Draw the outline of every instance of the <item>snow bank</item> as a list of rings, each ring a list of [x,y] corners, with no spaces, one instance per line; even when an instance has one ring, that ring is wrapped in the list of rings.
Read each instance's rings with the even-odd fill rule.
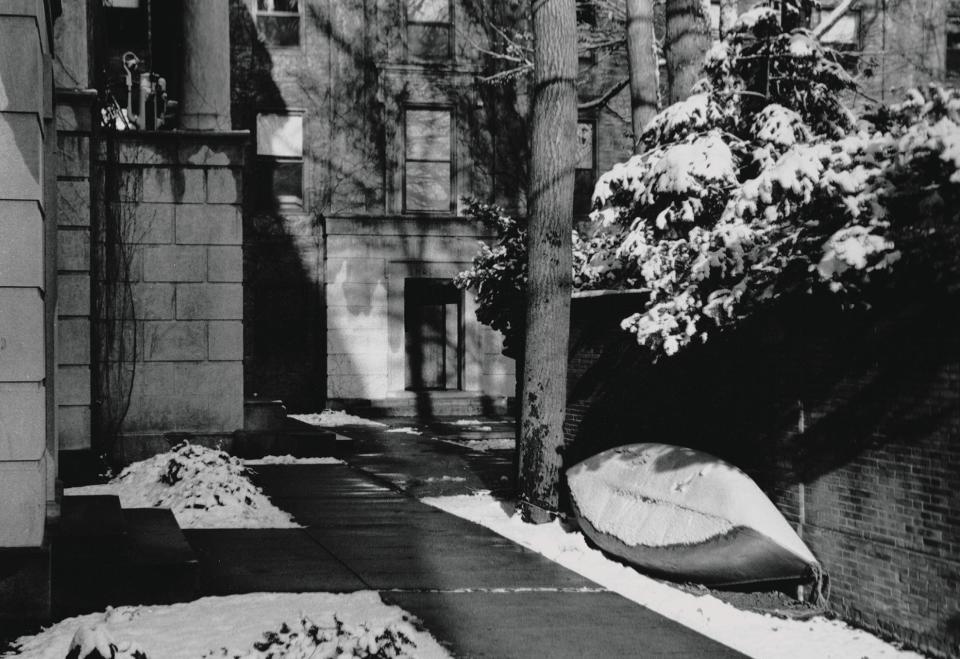
[[[349,426],[386,427],[386,424],[374,421],[350,414],[343,411],[328,409],[318,413],[300,414],[287,415],[291,418],[312,425],[329,428]]]
[[[284,624],[296,629],[303,615],[323,631],[335,633],[338,627],[334,616],[347,626],[372,630],[391,628],[400,630],[416,645],[409,656],[429,658],[449,657],[448,653],[428,633],[415,630],[409,614],[399,607],[385,605],[376,592],[358,592],[349,594],[312,593],[300,594],[254,594],[204,598],[193,602],[162,606],[127,606],[64,620],[36,635],[17,639],[22,653],[10,656],[19,659],[48,659],[64,657],[78,628],[100,627],[103,632],[121,643],[140,646],[151,659],[193,659],[224,656],[261,657],[259,653],[251,653],[254,642],[262,641],[264,632],[276,632]],[[328,646],[324,652],[315,652],[315,658],[336,656]],[[301,655],[283,654],[291,658]]]
[[[485,493],[424,498],[423,502],[481,525],[576,572],[606,588],[736,650],[757,658],[788,659],[869,657],[875,659],[898,657],[905,659],[922,659],[922,655],[901,650],[864,631],[855,629],[842,622],[820,617],[804,621],[786,620],[767,615],[740,610],[709,595],[700,596],[684,592],[662,582],[649,578],[589,547],[581,533],[558,521],[538,526],[523,523],[518,516],[507,513],[502,502]]]
[[[246,469],[240,460],[223,452],[184,442],[170,451],[130,465],[109,483],[65,489],[67,496],[100,495],[118,495],[123,508],[171,508],[181,528],[298,528],[290,514],[279,509],[248,479]]]
[[[483,452],[493,450],[511,450],[515,449],[516,444],[514,439],[497,439],[475,440],[465,440],[443,439],[442,441],[464,447],[476,451]]]
[[[331,457],[297,457],[290,455],[268,455],[261,458],[255,459],[247,459],[243,460],[243,464],[247,466],[282,465],[341,465],[346,464],[343,460]]]
[[[400,434],[405,434],[417,436],[422,435],[422,432],[413,427],[396,427],[390,429],[386,431],[387,433]]]

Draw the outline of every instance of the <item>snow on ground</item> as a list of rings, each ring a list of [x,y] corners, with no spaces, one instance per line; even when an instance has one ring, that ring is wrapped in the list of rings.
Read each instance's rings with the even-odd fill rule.
[[[441,441],[468,448],[475,451],[504,450],[513,450],[516,445],[514,439],[505,439],[472,440],[441,439]]]
[[[413,427],[399,427],[391,428],[385,432],[389,433],[415,435],[417,436],[422,435],[422,432]]]
[[[290,455],[268,455],[261,458],[255,459],[247,459],[243,460],[243,465],[248,466],[281,465],[341,465],[346,464],[343,460],[331,457],[297,457]]]
[[[328,409],[318,413],[287,415],[291,418],[312,425],[329,428],[349,426],[386,427],[386,424],[374,421],[357,416],[338,410],[330,410]]]
[[[129,465],[116,477],[106,484],[67,488],[64,493],[69,496],[84,495],[117,495],[123,508],[141,508],[154,507],[171,509],[181,528],[298,528],[291,515],[279,509],[248,479],[244,465],[240,460],[223,452],[184,442],[172,450]]]
[[[79,629],[100,626],[119,644],[138,644],[152,659],[196,659],[207,656],[222,656],[262,657],[251,652],[254,642],[262,641],[264,632],[277,632],[284,623],[295,630],[300,628],[300,616],[305,616],[324,632],[335,634],[334,615],[346,625],[353,627],[365,624],[373,633],[388,628],[400,631],[417,645],[407,656],[429,658],[450,656],[433,637],[414,628],[407,613],[399,607],[385,605],[377,593],[368,591],[348,594],[313,593],[295,594],[262,593],[221,597],[208,597],[191,602],[164,606],[126,606],[64,620],[33,636],[17,639],[22,653],[8,656],[23,659],[48,659],[66,656],[71,640]],[[287,657],[334,657],[332,643],[320,651],[312,654],[282,654]],[[222,653],[220,648],[227,648],[230,653]]]
[[[452,425],[463,427],[469,427],[470,431],[490,432],[492,431],[492,427],[483,423],[482,421],[475,419],[459,419],[452,422]]]
[[[899,649],[864,631],[853,628],[842,622],[819,617],[804,621],[782,619],[767,615],[740,610],[709,595],[700,596],[685,592],[645,576],[589,547],[579,531],[558,521],[538,526],[523,523],[518,516],[506,512],[502,502],[485,491],[478,494],[423,498],[425,503],[482,525],[523,546],[529,548],[619,594],[723,644],[753,657],[782,659],[833,658],[885,658],[922,659],[922,655]]]

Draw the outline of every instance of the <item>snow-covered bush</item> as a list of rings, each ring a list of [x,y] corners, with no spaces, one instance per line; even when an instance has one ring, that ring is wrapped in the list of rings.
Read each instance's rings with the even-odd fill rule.
[[[842,105],[843,92],[854,87],[837,56],[804,29],[783,30],[779,12],[761,3],[742,17],[730,36],[709,50],[697,94],[658,113],[640,138],[646,150],[602,175],[595,188],[593,222],[625,232],[617,253],[627,271],[640,273],[639,287],[648,292],[642,307],[621,324],[656,354],[672,354],[787,294],[826,291],[841,294],[843,304],[866,303],[881,284],[941,280],[957,271],[957,221],[954,202],[960,189],[960,126],[957,93],[936,88],[913,94],[907,103],[861,119]]]
[[[148,659],[146,654],[136,643],[117,643],[104,625],[97,624],[90,626],[84,625],[79,628],[72,639],[65,659]]]
[[[225,648],[205,655],[205,659],[269,659],[275,657],[283,657],[289,659],[337,659],[350,657],[376,659],[390,659],[415,656],[412,652],[417,646],[411,639],[414,630],[407,624],[392,624],[379,628],[372,628],[364,624],[354,626],[346,624],[335,615],[333,629],[323,629],[303,615],[296,626],[292,627],[284,622],[278,631],[264,632],[262,640],[255,642],[251,650],[239,653]]]

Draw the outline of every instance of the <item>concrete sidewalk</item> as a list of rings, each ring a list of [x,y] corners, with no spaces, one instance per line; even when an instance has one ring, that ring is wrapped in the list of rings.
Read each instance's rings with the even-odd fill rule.
[[[290,512],[307,528],[288,530],[197,530],[184,532],[200,560],[200,595],[264,591],[329,591],[378,590],[384,600],[412,612],[457,657],[739,657],[734,651],[600,587],[582,577],[475,524],[427,506],[383,479],[426,484],[429,473],[471,473],[471,452],[429,438],[364,430],[358,463],[366,462],[376,476],[359,469],[336,465],[294,465],[257,467],[257,482],[277,505]],[[493,456],[480,457],[478,481],[500,478],[488,462]],[[444,458],[425,464],[435,450]]]

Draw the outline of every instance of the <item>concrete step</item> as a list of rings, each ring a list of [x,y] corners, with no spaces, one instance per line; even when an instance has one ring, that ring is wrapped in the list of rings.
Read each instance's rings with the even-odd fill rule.
[[[499,416],[509,414],[513,406],[513,399],[505,396],[490,396],[458,391],[427,391],[423,392],[405,392],[393,397],[381,399],[332,399],[328,402],[331,409],[340,409],[349,413],[370,418],[399,417],[416,417],[422,420],[429,420],[439,417]]]
[[[125,566],[127,573],[125,599],[130,602],[166,603],[191,600],[198,593],[198,574],[199,564],[193,549],[187,541],[173,514],[169,509],[153,508],[124,509],[124,516],[127,522],[127,561]]]
[[[267,455],[292,455],[296,457],[339,457],[348,451],[351,442],[347,439],[342,439],[334,432],[318,429],[303,423],[296,426],[281,430],[241,431],[236,433],[229,452],[238,457],[248,459],[260,458]]]

